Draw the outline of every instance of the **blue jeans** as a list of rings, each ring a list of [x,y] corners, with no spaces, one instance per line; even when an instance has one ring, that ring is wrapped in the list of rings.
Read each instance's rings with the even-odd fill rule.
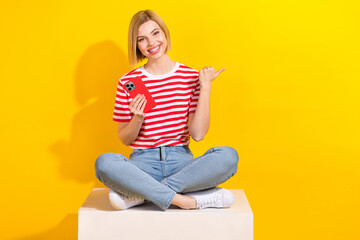
[[[161,147],[142,149],[135,149],[130,155],[129,160],[121,154],[115,153],[104,153],[98,157],[95,164],[96,174],[97,178],[108,187],[113,190],[126,195],[138,197],[151,201],[163,210],[166,210],[170,205],[176,193],[182,193],[196,191],[214,187],[226,181],[236,173],[239,158],[236,150],[230,147],[215,147],[208,150],[204,155],[194,158],[192,153],[188,146],[165,146]]]

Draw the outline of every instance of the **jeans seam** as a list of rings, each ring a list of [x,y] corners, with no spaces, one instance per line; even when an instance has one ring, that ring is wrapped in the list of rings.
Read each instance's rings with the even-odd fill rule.
[[[175,192],[177,191],[174,189],[166,183],[166,178],[159,183],[162,183],[163,184]]]
[[[175,190],[172,195],[168,198],[167,203],[161,207],[163,209],[161,210],[166,210],[170,205],[173,199],[176,194]]]
[[[198,158],[198,159],[194,161],[190,164],[185,167],[176,173],[170,176],[169,178],[172,177],[174,177],[181,173],[194,164],[199,160],[207,156],[208,155],[204,155]],[[169,187],[166,183],[165,184],[166,179],[162,180],[164,181],[165,185]]]
[[[220,184],[223,183],[229,179],[236,174],[232,174],[228,176],[223,180],[218,180],[214,185],[216,186],[210,185],[209,185],[205,188],[204,189],[212,187],[215,187]]]

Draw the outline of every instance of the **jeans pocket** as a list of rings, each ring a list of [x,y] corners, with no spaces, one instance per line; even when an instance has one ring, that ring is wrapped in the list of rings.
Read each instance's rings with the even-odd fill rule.
[[[142,153],[143,151],[143,149],[134,149],[131,154],[130,153],[129,159],[131,159],[136,156]]]
[[[190,149],[187,145],[183,146],[174,146],[175,153],[176,152],[180,154],[191,155],[193,156],[193,154]]]

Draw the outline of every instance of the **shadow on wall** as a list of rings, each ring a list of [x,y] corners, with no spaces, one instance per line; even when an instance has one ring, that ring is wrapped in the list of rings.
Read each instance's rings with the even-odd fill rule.
[[[77,230],[78,215],[76,214],[69,214],[62,220],[58,226],[43,233],[35,235],[17,239],[18,240],[48,240],[57,239],[76,240],[78,236]]]
[[[88,48],[81,58],[75,72],[75,98],[81,110],[72,119],[71,135],[70,140],[61,140],[51,145],[50,151],[56,155],[60,161],[59,168],[60,174],[63,178],[74,180],[80,183],[87,183],[95,181],[96,185],[103,186],[96,178],[94,164],[97,157],[101,154],[107,152],[115,152],[120,153],[128,157],[131,151],[131,149],[123,145],[117,137],[117,124],[112,119],[114,105],[117,85],[119,79],[122,75],[131,70],[126,55],[117,45],[110,41],[105,41],[96,44]]]

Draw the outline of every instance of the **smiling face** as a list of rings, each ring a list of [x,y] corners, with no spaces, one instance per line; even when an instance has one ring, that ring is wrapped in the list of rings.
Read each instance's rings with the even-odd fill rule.
[[[143,55],[149,59],[149,61],[155,60],[161,57],[165,52],[166,54],[167,46],[167,40],[165,35],[158,24],[154,21],[150,20],[140,25],[140,26],[138,30],[137,45],[138,49],[140,50]]]

